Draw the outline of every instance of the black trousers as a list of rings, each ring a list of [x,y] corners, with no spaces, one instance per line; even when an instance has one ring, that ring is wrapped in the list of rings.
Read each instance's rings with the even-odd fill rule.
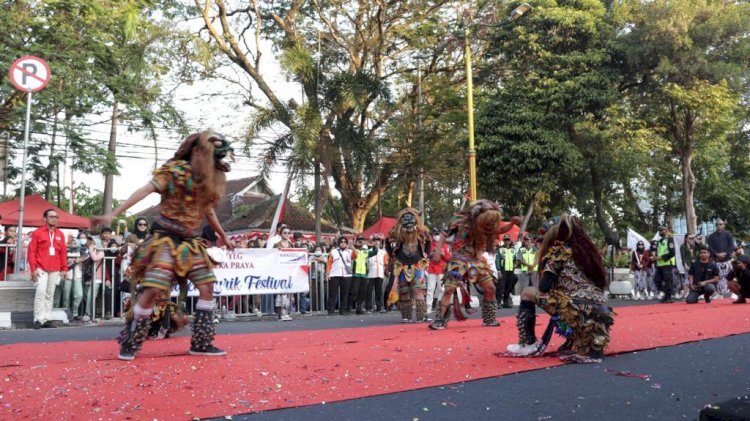
[[[671,297],[672,293],[673,275],[673,266],[663,266],[659,267],[657,266],[654,278],[654,282],[658,290],[663,291],[666,297]]]
[[[511,271],[502,271],[502,276],[498,283],[496,291],[496,298],[498,303],[500,303],[504,300],[508,300],[511,294],[514,290],[518,279],[517,275]]]
[[[373,292],[374,290],[375,304],[377,311],[380,311],[383,307],[384,303],[383,298],[384,298],[383,289],[383,278],[367,278],[367,285],[365,301],[365,306],[367,310],[373,310]]]
[[[351,289],[349,295],[349,304],[350,308],[355,309],[359,309],[363,307],[365,303],[366,294],[367,288],[367,278],[361,277],[351,277]]]
[[[339,300],[339,313],[343,315],[347,312],[348,309],[349,295],[351,287],[351,277],[330,277],[327,301],[327,309],[329,313],[333,312],[335,308],[337,296]]]

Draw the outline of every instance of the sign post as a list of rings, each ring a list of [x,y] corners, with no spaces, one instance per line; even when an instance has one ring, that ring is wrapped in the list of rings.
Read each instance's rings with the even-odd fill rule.
[[[20,58],[13,62],[10,68],[9,75],[11,82],[18,90],[27,92],[27,101],[23,148],[22,157],[22,172],[21,187],[19,203],[19,218],[17,234],[19,239],[17,243],[14,273],[18,274],[21,269],[20,262],[22,258],[23,244],[22,240],[25,196],[26,172],[27,168],[27,150],[29,139],[31,119],[31,112],[32,94],[45,88],[49,82],[51,75],[50,69],[47,63],[41,58],[29,55]]]

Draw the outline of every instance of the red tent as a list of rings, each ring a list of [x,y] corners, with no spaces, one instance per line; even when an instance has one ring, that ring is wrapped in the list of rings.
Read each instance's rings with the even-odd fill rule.
[[[25,198],[24,220],[23,223],[25,227],[39,227],[44,225],[43,214],[46,209],[54,209],[57,213],[59,217],[57,226],[60,228],[91,228],[91,224],[90,219],[67,213],[43,199],[41,195],[35,194]],[[0,203],[0,224],[7,225],[17,225],[20,198],[5,202]]]
[[[366,229],[360,234],[369,239],[372,235],[376,234],[380,234],[386,236],[390,230],[396,223],[396,219],[389,217],[382,217],[372,225]]]

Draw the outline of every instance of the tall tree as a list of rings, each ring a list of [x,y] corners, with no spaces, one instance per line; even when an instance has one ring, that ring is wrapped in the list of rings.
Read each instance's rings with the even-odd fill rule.
[[[331,176],[353,228],[362,230],[367,212],[376,205],[378,199],[404,174],[395,167],[413,152],[398,149],[392,145],[408,143],[408,138],[394,139],[390,133],[411,136],[391,123],[408,121],[408,106],[416,95],[414,87],[415,57],[419,52],[423,58],[425,75],[450,72],[452,63],[445,54],[447,30],[445,6],[452,3],[445,0],[385,2],[296,0],[270,4],[251,1],[247,7],[231,7],[223,0],[195,0],[195,6],[203,18],[207,40],[231,65],[236,66],[249,76],[260,93],[259,97],[248,90],[248,104],[255,108],[255,116],[248,132],[249,145],[265,128],[281,128],[282,134],[268,143],[264,158],[267,169],[286,156],[295,174],[309,172],[316,157],[321,157],[325,177]],[[269,43],[279,53],[281,66],[289,80],[301,86],[302,103],[295,96],[284,98],[280,90],[272,86],[261,67],[263,54]],[[377,150],[383,160],[373,160]],[[318,34],[322,35],[319,55]]]
[[[750,6],[747,2],[696,0],[660,0],[649,2],[630,0],[614,6],[621,30],[613,43],[614,49],[621,54],[625,78],[623,85],[626,97],[633,109],[641,111],[652,126],[663,134],[679,161],[681,172],[682,196],[688,232],[695,233],[697,228],[695,204],[696,178],[694,172],[694,158],[698,151],[711,149],[724,141],[726,133],[734,127],[736,113],[742,97],[747,98],[749,92],[750,68],[746,65],[750,60]]]

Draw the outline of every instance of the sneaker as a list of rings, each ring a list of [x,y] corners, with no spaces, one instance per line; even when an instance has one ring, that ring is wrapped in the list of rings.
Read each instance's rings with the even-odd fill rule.
[[[212,345],[206,347],[201,349],[195,347],[191,347],[189,351],[189,355],[206,356],[222,356],[226,355],[226,351],[220,349]]]
[[[401,323],[410,323],[413,321],[410,319],[406,318],[402,318]]]
[[[42,322],[36,321],[33,323],[33,329],[41,329],[43,326]]]
[[[482,326],[489,327],[495,327],[500,326],[500,324],[497,320],[493,319],[492,321],[488,322],[484,322],[483,321]]]
[[[85,314],[82,318],[82,319],[84,322],[88,322],[92,320],[91,319],[90,316],[86,315]]]
[[[430,324],[429,328],[433,330],[443,330],[447,327],[445,322],[441,320],[436,320]]]
[[[258,317],[262,317],[263,315],[262,311],[260,309],[256,309],[253,313],[254,315]]]
[[[292,321],[293,319],[289,314],[285,314],[280,317],[281,322],[282,321]]]
[[[515,344],[511,344],[506,347],[508,353],[518,356],[527,356],[533,354],[537,350],[538,346],[538,342],[527,345]]]
[[[118,354],[118,359],[125,361],[130,361],[134,360],[135,356],[135,354],[131,346],[129,345],[122,345]]]
[[[44,328],[54,328],[55,326],[53,322],[49,320],[43,323],[41,327]]]
[[[435,319],[431,316],[429,315],[425,317],[424,321],[427,322],[433,322],[434,320]]]
[[[708,297],[706,297],[705,300],[706,304],[707,304],[711,303],[712,299],[710,296]]]
[[[635,292],[633,296],[632,297],[633,300],[640,300],[641,298],[640,294],[639,292]]]
[[[381,313],[386,313],[389,311],[386,309],[382,309],[377,312]]]
[[[738,299],[732,302],[732,304],[744,304],[746,303],[746,299],[743,297],[739,297]]]

